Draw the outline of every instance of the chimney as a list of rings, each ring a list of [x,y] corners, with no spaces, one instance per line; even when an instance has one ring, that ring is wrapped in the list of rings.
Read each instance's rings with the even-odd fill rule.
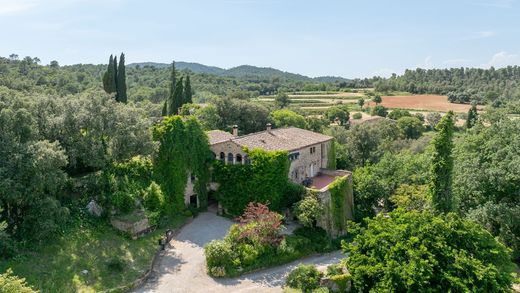
[[[238,135],[238,127],[237,125],[233,125],[232,131],[232,135],[235,137],[239,136]]]
[[[270,132],[272,128],[272,127],[271,123],[267,123],[266,126],[267,131]]]

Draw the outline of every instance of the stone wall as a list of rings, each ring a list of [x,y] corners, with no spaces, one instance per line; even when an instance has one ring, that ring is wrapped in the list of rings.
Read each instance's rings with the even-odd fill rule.
[[[345,231],[340,230],[335,227],[332,212],[332,200],[331,195],[328,186],[320,190],[311,189],[317,193],[318,197],[324,208],[323,216],[319,218],[316,225],[324,229],[331,235],[335,237],[343,235]],[[342,177],[346,177],[349,183],[347,192],[345,195],[343,205],[343,209],[346,219],[353,220],[353,213],[354,205],[352,183],[352,177],[351,172],[339,170],[333,170],[321,169],[320,172],[324,174],[333,176]]]
[[[321,168],[326,168],[328,161],[328,152],[332,141],[327,141],[329,142],[315,144],[295,151],[290,152],[290,154],[299,153],[299,155],[297,159],[291,161],[289,173],[289,178],[295,183],[301,183],[305,179],[309,177],[315,177]],[[315,152],[311,153],[311,148],[315,148]]]

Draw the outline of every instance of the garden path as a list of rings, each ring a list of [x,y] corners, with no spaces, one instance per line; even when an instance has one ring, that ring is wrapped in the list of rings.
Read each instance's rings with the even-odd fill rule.
[[[320,267],[325,267],[330,264],[339,262],[343,257],[340,251],[311,257],[284,265],[251,273],[235,278],[214,279],[207,275],[205,265],[205,260],[203,246],[211,240],[223,238],[233,223],[231,220],[218,216],[212,212],[204,212],[183,228],[157,263],[155,271],[148,282],[133,292],[180,292],[184,293],[191,292],[221,292],[225,293],[236,292],[282,292],[282,287],[289,272],[300,263],[312,263]]]

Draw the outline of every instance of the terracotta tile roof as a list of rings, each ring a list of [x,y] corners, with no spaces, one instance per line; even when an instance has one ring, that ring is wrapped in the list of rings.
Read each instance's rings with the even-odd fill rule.
[[[211,130],[213,131],[208,131],[207,133],[210,145],[212,145],[229,140],[233,138],[234,138],[232,134],[231,133],[219,130]]]
[[[312,145],[328,141],[332,139],[332,137],[311,131],[293,127],[285,128],[273,129],[269,131],[263,131],[230,139],[239,145],[252,149],[257,148],[261,148],[267,150],[285,150],[290,151],[300,149]]]

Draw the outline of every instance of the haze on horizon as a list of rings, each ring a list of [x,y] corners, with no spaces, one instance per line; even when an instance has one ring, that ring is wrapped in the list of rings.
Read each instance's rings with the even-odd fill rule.
[[[165,1],[103,0],[0,0],[0,17],[1,35],[0,56],[7,57],[10,53],[41,58],[43,65],[55,59],[61,64],[94,63],[107,63],[107,57],[112,53],[126,52],[127,62],[158,62],[169,63],[172,59],[226,68],[245,64],[278,69],[310,76],[336,75],[351,78],[378,75],[387,76],[394,72],[400,74],[407,68],[498,67],[520,64],[520,4],[518,0],[497,0],[421,1],[398,0],[390,3],[381,0],[364,1],[228,0]]]

